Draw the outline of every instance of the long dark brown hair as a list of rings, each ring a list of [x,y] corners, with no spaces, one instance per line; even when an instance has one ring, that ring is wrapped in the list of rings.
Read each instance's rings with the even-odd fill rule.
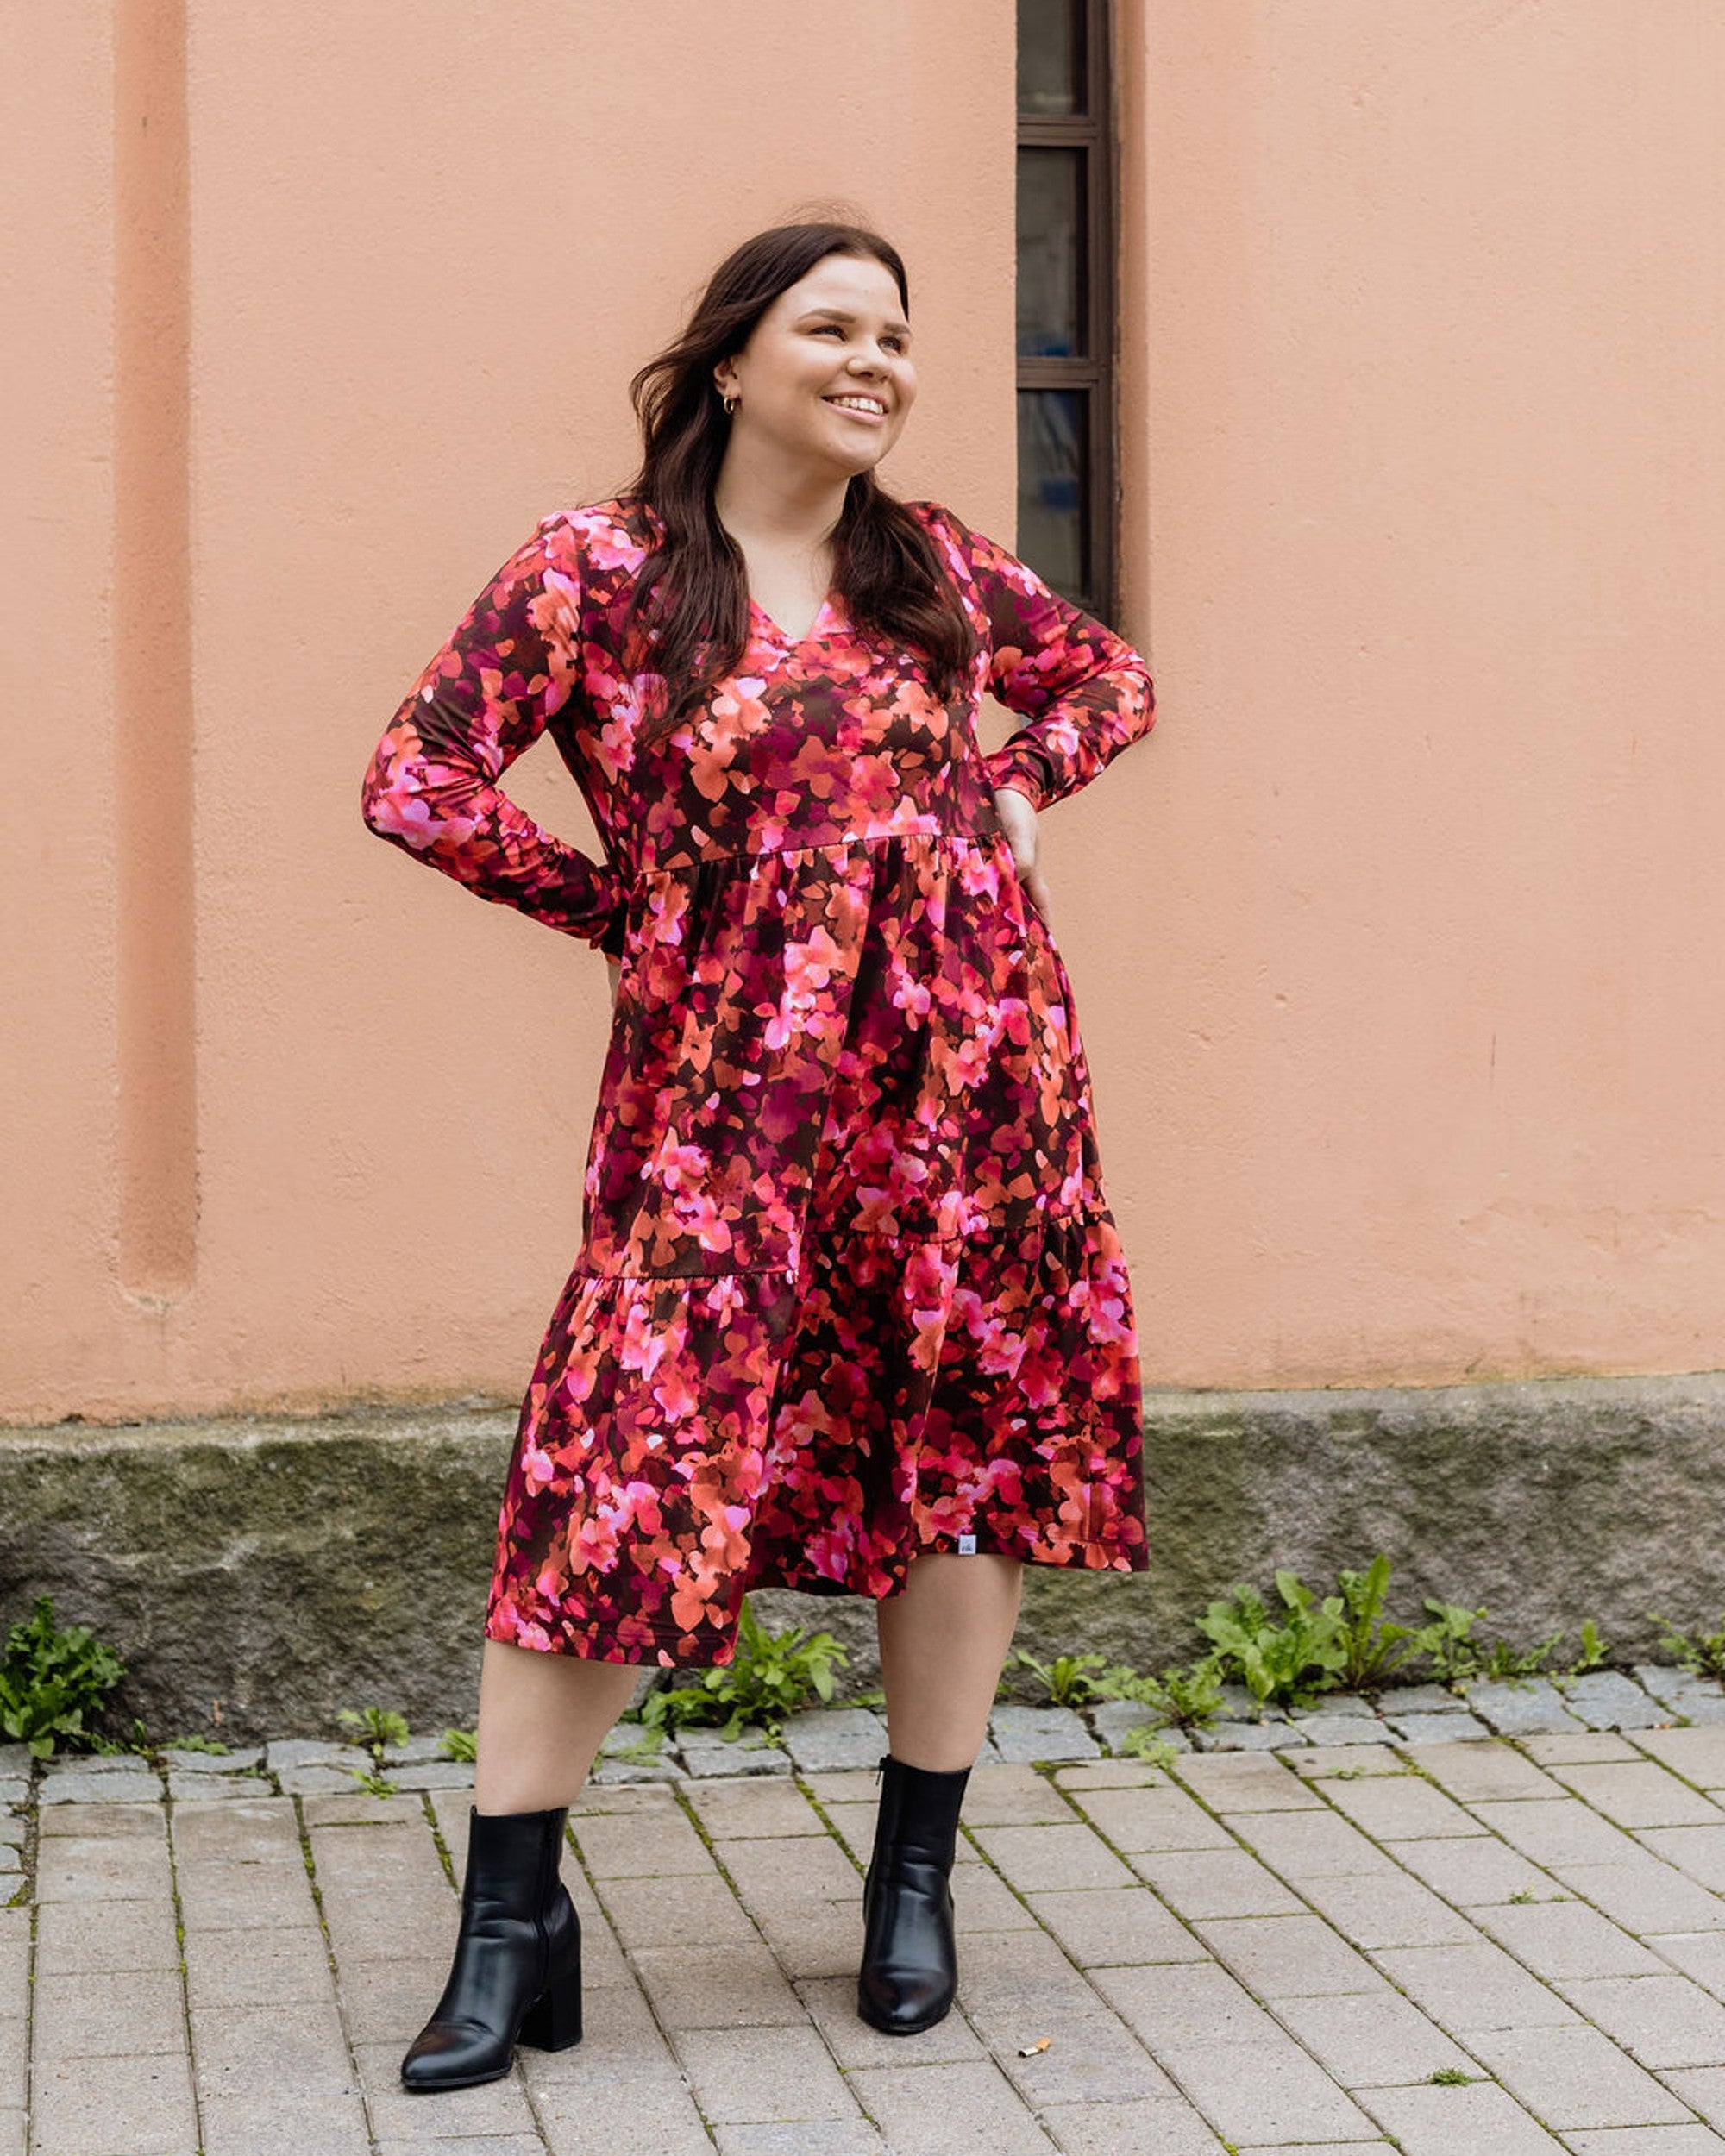
[[[713,499],[729,426],[713,378],[715,366],[741,350],[768,307],[825,258],[836,254],[874,258],[890,272],[908,317],[907,279],[899,253],[878,233],[849,222],[806,222],[777,226],[743,241],[715,270],[680,337],[635,373],[630,392],[643,438],[643,460],[625,493],[645,501],[662,522],[665,533],[637,575],[625,619],[626,649],[668,682],[668,705],[643,725],[643,743],[662,737],[741,662],[749,633],[749,599],[744,557],[717,516]],[[919,650],[926,661],[932,687],[944,700],[957,693],[976,650],[976,637],[934,545],[919,522],[866,471],[851,477],[834,536],[834,586],[854,623]]]

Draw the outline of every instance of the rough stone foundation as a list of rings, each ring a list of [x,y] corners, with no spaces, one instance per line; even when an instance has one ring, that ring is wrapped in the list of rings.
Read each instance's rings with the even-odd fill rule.
[[[1153,1568],[1135,1578],[1029,1568],[1019,1643],[1038,1656],[1091,1648],[1143,1668],[1189,1658],[1200,1646],[1192,1620],[1237,1578],[1266,1588],[1275,1566],[1291,1566],[1315,1587],[1383,1549],[1394,1562],[1391,1614],[1416,1620],[1426,1595],[1490,1608],[1490,1624],[1522,1645],[1594,1618],[1620,1662],[1648,1658],[1659,1642],[1651,1610],[1690,1627],[1717,1625],[1725,1604],[1725,1373],[1677,1377],[1570,1380],[1420,1389],[1148,1394],[1145,1401],[1146,1476]],[[54,1595],[59,1621],[90,1623],[130,1664],[122,1707],[156,1739],[218,1727],[234,1740],[330,1734],[336,1708],[373,1703],[401,1708],[417,1731],[474,1719],[480,1623],[513,1411],[372,1409],[301,1421],[253,1420],[0,1432],[0,1622],[26,1615],[39,1592]],[[851,1689],[875,1683],[872,1610],[861,1598],[762,1595],[762,1617],[831,1629],[852,1647]]]

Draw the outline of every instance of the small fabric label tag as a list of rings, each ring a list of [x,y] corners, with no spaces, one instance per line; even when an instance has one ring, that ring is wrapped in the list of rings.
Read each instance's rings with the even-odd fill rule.
[[[974,1533],[962,1533],[957,1539],[957,1551],[960,1555],[968,1555],[975,1554],[977,1548],[977,1539]]]

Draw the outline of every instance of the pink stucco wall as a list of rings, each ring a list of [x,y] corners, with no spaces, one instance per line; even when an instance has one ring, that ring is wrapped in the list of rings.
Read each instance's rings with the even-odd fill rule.
[[[923,391],[889,480],[1012,537],[1012,10],[988,0],[876,7],[859,57],[854,9],[762,0],[741,19],[683,0],[645,9],[256,6],[24,9],[1,95],[0,184],[14,212],[0,268],[0,423],[9,479],[0,660],[17,811],[3,855],[7,1234],[0,1250],[0,1416],[13,1420],[518,1388],[579,1235],[580,1176],[610,1005],[601,960],[411,868],[360,824],[356,787],[371,744],[421,662],[538,514],[618,486],[634,457],[624,385],[723,251],[758,225],[840,199],[892,233],[910,260]],[[1725,1363],[1725,866],[1721,857],[1725,274],[1717,185],[1725,18],[1701,6],[1147,0],[1121,7],[1125,618],[1156,667],[1163,729],[1043,824],[1151,1382],[1265,1385],[1713,1368]],[[536,751],[515,790],[571,837],[592,840],[574,787]]]

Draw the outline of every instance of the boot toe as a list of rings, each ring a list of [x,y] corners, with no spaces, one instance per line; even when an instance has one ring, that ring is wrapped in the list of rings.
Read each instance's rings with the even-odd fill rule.
[[[423,2029],[404,2056],[399,2079],[409,2090],[429,2092],[467,2086],[500,2078],[508,2072],[512,2060],[513,2045],[503,2046],[500,2058],[495,2033],[475,2025],[433,2021]]]
[[[868,2024],[886,2034],[913,2034],[934,2026],[948,2014],[954,2001],[954,1990],[932,1972],[891,1972],[870,1969],[858,1983],[858,2011]]]

